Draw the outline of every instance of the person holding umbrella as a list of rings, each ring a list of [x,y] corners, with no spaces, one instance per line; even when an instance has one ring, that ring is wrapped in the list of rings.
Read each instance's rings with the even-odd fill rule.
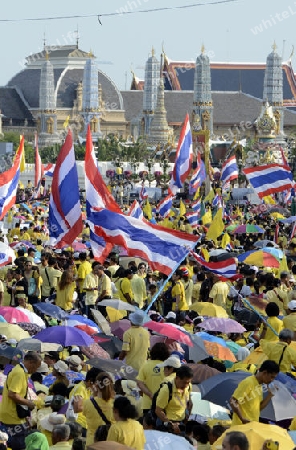
[[[231,397],[230,402],[233,412],[232,425],[239,425],[248,423],[252,421],[259,421],[260,411],[266,407],[273,395],[272,391],[269,388],[267,396],[263,399],[263,384],[269,385],[275,378],[279,372],[279,365],[273,361],[267,359],[261,366],[256,374],[246,378],[242,381],[241,381]]]

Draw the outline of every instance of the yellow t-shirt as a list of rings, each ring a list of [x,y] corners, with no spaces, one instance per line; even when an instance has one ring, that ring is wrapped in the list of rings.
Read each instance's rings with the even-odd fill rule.
[[[181,421],[185,419],[187,404],[190,399],[190,393],[191,387],[189,386],[184,391],[180,390],[176,388],[175,382],[173,382],[172,389],[172,397],[169,402],[169,388],[167,384],[163,385],[158,394],[156,402],[156,406],[164,410],[168,419],[174,421]]]
[[[143,450],[146,442],[143,426],[135,420],[129,419],[125,421],[119,421],[111,425],[107,437],[107,441],[111,441],[116,442],[129,447],[135,450]]]
[[[267,291],[266,295],[267,299],[269,302],[273,302],[277,304],[280,310],[280,313],[285,314],[286,314],[285,310],[287,310],[288,306],[289,300],[287,292],[284,291],[279,288],[275,288],[275,289],[268,291]]]
[[[18,394],[22,397],[25,397],[27,391],[28,379],[28,375],[20,365],[15,366],[8,375],[7,380],[4,385],[2,396],[2,400],[0,404],[0,421],[7,425],[14,424],[21,424],[27,421],[24,419],[20,419],[17,414],[16,410],[16,406],[15,402],[8,397],[8,390]]]
[[[98,275],[97,275],[92,272],[90,272],[90,273],[86,275],[83,286],[85,288],[83,289],[98,288],[98,284],[99,280]],[[98,297],[98,289],[91,291],[86,290],[85,299],[85,305],[95,305],[96,301]]]
[[[296,362],[296,351],[285,343],[281,341],[275,342],[267,342],[263,339],[260,343],[261,348],[268,358],[270,360],[272,360],[278,364],[283,353],[282,360],[280,366],[280,371],[285,373],[291,371],[291,365],[295,366]],[[283,352],[284,346],[286,348],[284,354]]]
[[[52,267],[47,266],[47,267],[40,268],[40,275],[43,281],[41,288],[42,297],[43,296],[49,297],[51,288],[56,288],[58,281],[61,277],[62,273],[60,270],[55,269]]]
[[[267,319],[267,323],[271,325],[274,330],[279,334],[282,329],[284,328],[283,323],[284,322],[276,317],[270,317]],[[269,342],[277,342],[279,339],[277,335],[267,326],[266,334],[265,335],[264,339]]]
[[[142,366],[137,377],[137,380],[142,381],[153,394],[158,390],[163,380],[164,376],[164,369],[157,366],[163,362],[159,360],[147,360]],[[152,401],[147,395],[143,393],[142,408],[145,409],[150,409]]]
[[[78,279],[80,279],[83,281],[79,281],[79,286],[80,292],[84,292],[83,290],[83,286],[86,275],[88,275],[92,270],[91,264],[87,261],[82,261],[84,262],[81,262],[78,269],[77,274]]]
[[[229,287],[227,283],[226,282],[218,281],[213,286],[209,294],[209,298],[213,299],[213,304],[217,305],[218,306],[226,307],[226,303],[227,297],[229,291]]]
[[[142,327],[132,326],[126,331],[123,336],[123,341],[122,350],[127,352],[125,359],[126,364],[132,367],[138,371],[145,362],[147,358],[147,353],[150,346],[150,336],[149,331]]]
[[[131,286],[134,298],[134,300],[139,306],[139,308],[143,308],[144,302],[147,297],[146,289],[146,285],[144,279],[138,275],[136,273],[132,278],[131,282]]]
[[[296,312],[292,312],[294,313],[291,313],[287,316],[283,318],[283,324],[284,328],[287,328],[295,332],[296,330]]]
[[[127,277],[123,278],[119,281],[118,286],[119,296],[121,300],[127,302],[126,298],[125,298],[124,294],[129,294],[130,298],[133,299],[133,294],[132,289],[131,282]]]
[[[75,396],[77,395],[82,397],[84,401],[89,399],[91,395],[91,391],[87,388],[83,380],[80,383],[74,386],[69,395],[69,397],[70,401],[75,394]],[[83,428],[87,428],[87,422],[86,418],[82,412],[78,413],[78,414],[76,422],[80,424]]]
[[[262,385],[259,384],[257,378],[254,376],[250,376],[240,382],[233,394],[233,397],[238,401],[243,417],[251,421],[259,422],[260,410],[260,405],[263,399],[263,392]],[[235,412],[232,419],[232,425],[240,425],[243,424]]]
[[[88,399],[83,402],[83,410],[82,412],[86,419],[87,427],[86,446],[94,444],[94,435],[98,427],[105,424],[103,420],[93,405],[90,399]],[[113,404],[114,402],[112,398],[106,402],[101,398],[95,397],[95,400],[103,412],[106,417],[110,422],[114,422],[113,411]]]
[[[174,300],[173,306],[172,309],[174,311],[176,307],[176,303],[175,299],[178,295],[180,296],[179,307],[179,311],[184,311],[188,310],[188,306],[186,300],[184,286],[183,284],[179,279],[175,284],[172,289],[172,297]]]
[[[100,278],[99,276],[98,281],[98,296],[100,296],[105,290],[105,296],[113,297],[112,296],[111,279],[105,274]]]
[[[68,285],[62,290],[61,290],[57,284],[56,293],[55,305],[58,306],[66,311],[71,310],[73,307],[73,296],[75,289],[76,285],[74,281],[72,283]]]

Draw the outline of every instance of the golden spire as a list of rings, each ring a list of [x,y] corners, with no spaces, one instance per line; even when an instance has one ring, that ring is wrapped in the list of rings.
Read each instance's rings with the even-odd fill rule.
[[[88,54],[88,57],[91,58],[95,57],[94,56],[94,55],[91,49],[90,50]]]
[[[155,50],[153,46],[152,47],[152,52],[151,50],[152,56],[153,58],[155,55]]]
[[[276,52],[277,46],[275,40],[272,46],[273,52]]]
[[[201,49],[201,54],[204,54],[205,52],[205,48],[204,44],[202,44]]]
[[[48,62],[49,58],[49,53],[47,49],[46,49],[45,54],[45,58]]]

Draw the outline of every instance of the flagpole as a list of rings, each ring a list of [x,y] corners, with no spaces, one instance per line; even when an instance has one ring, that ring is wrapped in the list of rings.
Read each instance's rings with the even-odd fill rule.
[[[178,261],[170,274],[163,284],[161,285],[159,290],[158,291],[153,297],[150,303],[145,310],[146,313],[149,313],[148,312],[161,293],[162,293],[165,287],[182,262],[188,255],[192,250],[191,248],[189,249],[188,249],[186,254],[182,256],[182,258]],[[196,243],[197,242],[193,243],[193,247],[195,247]]]
[[[251,310],[257,314],[260,318],[271,330],[276,336],[280,336],[279,335],[275,330],[267,321],[264,316],[261,315],[251,304],[246,298],[242,298],[242,300]]]

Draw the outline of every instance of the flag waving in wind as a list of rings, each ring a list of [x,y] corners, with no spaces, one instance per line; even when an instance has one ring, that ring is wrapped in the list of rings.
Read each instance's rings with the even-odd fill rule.
[[[75,239],[82,231],[83,227],[80,201],[77,169],[75,159],[74,147],[71,130],[69,130],[65,141],[58,156],[53,176],[52,187],[49,209],[49,232],[51,244],[59,248],[67,245],[71,245]]]
[[[53,175],[54,170],[55,168],[55,164],[51,163],[47,163],[49,164],[43,165],[43,167],[44,175],[47,176],[52,177]]]
[[[172,204],[174,196],[170,194],[169,195],[165,197],[162,201],[160,201],[156,209],[156,211],[161,217],[165,218],[169,216],[172,206]]]
[[[253,187],[257,194],[261,199],[264,197],[277,192],[282,192],[282,191],[291,189],[293,186],[293,175],[289,167],[287,166],[276,164],[268,164],[270,165],[259,166],[243,169],[243,172],[246,176],[248,180]]]
[[[11,208],[15,204],[16,198],[16,193],[19,180],[20,172],[20,165],[23,157],[24,147],[24,136],[22,136],[19,147],[16,153],[12,167],[6,171],[0,174],[0,220],[2,220],[5,215]]]
[[[169,190],[172,194],[176,193],[178,189],[183,187],[185,181],[188,177],[190,173],[192,164],[193,154],[192,138],[188,113],[187,113],[181,132],[177,148],[175,162],[171,180],[169,186]]]
[[[138,219],[143,219],[143,212],[137,200],[134,200],[133,204],[130,207],[128,215],[129,215]]]
[[[226,160],[222,166],[221,175],[221,180],[223,186],[233,180],[237,179],[239,174],[239,170],[237,164],[235,155],[233,155]]]

